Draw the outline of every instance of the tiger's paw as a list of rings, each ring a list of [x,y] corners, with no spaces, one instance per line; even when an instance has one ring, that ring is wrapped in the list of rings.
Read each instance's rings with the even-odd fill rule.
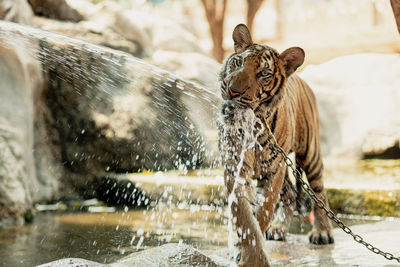
[[[286,234],[287,232],[286,227],[285,227],[281,225],[273,225],[269,227],[266,232],[266,238],[267,240],[286,241]]]
[[[322,230],[314,229],[309,235],[309,240],[311,244],[320,245],[334,244],[334,240],[333,235],[331,231]]]

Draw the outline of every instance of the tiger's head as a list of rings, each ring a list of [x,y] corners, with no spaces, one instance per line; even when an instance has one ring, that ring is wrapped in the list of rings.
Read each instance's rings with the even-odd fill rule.
[[[222,116],[226,122],[234,120],[236,110],[245,109],[249,108],[255,111],[262,102],[272,106],[276,104],[283,96],[285,83],[289,76],[303,63],[305,55],[303,49],[296,47],[289,48],[280,54],[274,49],[265,45],[254,44],[247,26],[240,24],[235,27],[232,36],[234,43],[234,53],[225,60],[220,76],[222,98],[225,100],[222,108]]]

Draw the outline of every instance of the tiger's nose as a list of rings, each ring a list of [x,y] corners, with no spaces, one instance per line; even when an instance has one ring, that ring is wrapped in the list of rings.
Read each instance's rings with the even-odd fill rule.
[[[232,80],[231,80],[228,85],[228,89],[229,88],[232,95],[234,97],[238,95],[240,95],[240,91],[241,91],[238,85]]]
[[[234,106],[234,102],[231,100],[225,100],[222,106],[222,115],[225,117],[233,117],[235,107]]]

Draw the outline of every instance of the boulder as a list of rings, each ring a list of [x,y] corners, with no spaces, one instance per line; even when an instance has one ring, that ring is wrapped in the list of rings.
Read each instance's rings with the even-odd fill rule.
[[[84,20],[88,20],[92,15],[98,11],[100,5],[96,5],[95,2],[99,2],[100,1],[84,0],[66,0],[66,2],[72,9],[77,10]],[[101,0],[100,3],[102,2]]]
[[[31,8],[26,1],[27,0],[0,0],[0,20],[4,20],[23,24],[32,25],[33,13]]]
[[[362,144],[370,130],[382,128],[388,125],[395,125],[399,123],[400,104],[400,78],[399,74],[400,68],[400,54],[357,54],[338,58],[317,66],[308,66],[300,75],[311,87],[316,94],[320,116],[320,130],[322,150],[325,155],[341,155],[345,154],[360,157],[362,150]]]
[[[67,35],[68,36],[86,41],[95,44],[104,46],[118,50],[123,51],[140,58],[146,56],[144,49],[139,43],[131,42],[110,28],[92,21],[84,21],[77,23],[63,21],[59,21],[40,17],[35,17],[35,23],[42,29]]]
[[[161,50],[165,50],[179,52],[192,52],[205,54],[203,50],[199,45],[198,39],[184,27],[178,23],[162,17],[152,14],[147,10],[140,10],[140,7],[135,7],[130,10],[123,9],[114,3],[108,1],[100,4],[96,12],[93,13],[88,20],[92,25],[100,25],[100,27],[109,27],[129,41],[133,42],[138,44],[146,49],[146,54],[151,55],[154,51]]]
[[[161,50],[157,50],[152,56],[151,62],[184,78],[197,83],[211,90],[217,94],[219,94],[219,83],[218,79],[221,69],[221,65],[213,59],[205,55],[199,53],[189,52],[186,53]]]
[[[76,10],[69,6],[66,0],[28,0],[28,1],[32,8],[34,13],[39,16],[42,16],[54,19],[63,20],[67,20],[77,22],[82,20],[83,16]]]
[[[147,53],[150,54],[154,51],[153,38],[153,18],[146,13],[130,11],[122,10],[117,7],[108,5],[103,7],[101,11],[96,15],[95,19],[98,19],[99,16],[103,18],[105,14],[112,14],[114,20],[112,21],[111,28],[116,32],[120,34],[129,41],[134,42],[139,44],[147,49]]]
[[[174,21],[152,14],[147,10],[142,10],[138,5],[129,10],[124,9],[119,5],[114,2],[106,1],[99,3],[95,5],[86,1],[69,0],[68,3],[80,10],[85,11],[84,20],[78,23],[62,23],[58,21],[51,20],[37,19],[39,26],[44,29],[61,33],[66,35],[127,52],[140,57],[151,57],[154,52],[160,50],[179,53],[184,53],[205,54],[199,45],[199,41],[194,34],[189,31],[182,25]],[[43,3],[36,0],[29,0],[34,2]],[[208,65],[214,63],[209,63],[212,59],[208,59]],[[199,56],[195,59],[199,62]],[[206,60],[200,60],[204,63]]]

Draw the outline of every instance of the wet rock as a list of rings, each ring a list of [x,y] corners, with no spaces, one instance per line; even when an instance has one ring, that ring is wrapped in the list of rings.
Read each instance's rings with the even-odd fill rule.
[[[311,87],[316,94],[320,116],[320,131],[323,153],[332,155],[345,154],[361,157],[362,143],[370,130],[380,128],[385,126],[398,124],[399,120],[400,107],[398,104],[400,100],[400,77],[398,73],[400,69],[400,55],[396,54],[361,54],[341,57],[317,66],[308,66],[300,75]]]
[[[136,253],[134,253],[112,264],[108,265],[110,267],[139,266],[147,267],[160,266],[207,266],[212,267],[225,266],[221,265],[211,258],[207,256],[198,250],[190,246],[183,244],[167,244],[161,246],[146,250]]]
[[[28,0],[28,1],[32,8],[35,14],[39,16],[43,16],[54,19],[63,20],[67,20],[77,22],[83,19],[82,15],[78,11],[74,9],[69,6],[66,0]]]
[[[96,262],[91,261],[77,258],[65,258],[67,259],[62,259],[44,264],[42,264],[35,267],[78,267],[76,266],[83,267],[105,267],[107,266]]]
[[[31,8],[28,3],[24,0],[0,0],[0,20],[4,20],[23,24],[32,25],[33,25],[33,13]]]
[[[394,124],[384,126],[378,129],[371,130],[367,135],[362,146],[362,152],[364,158],[380,158],[387,159],[400,158],[400,124]]]

